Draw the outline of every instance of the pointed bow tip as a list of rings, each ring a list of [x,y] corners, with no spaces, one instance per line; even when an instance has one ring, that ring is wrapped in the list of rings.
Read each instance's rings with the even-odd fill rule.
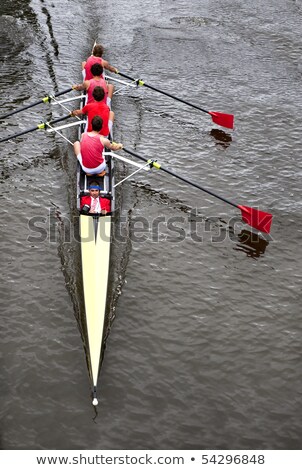
[[[93,398],[92,404],[93,406],[97,406],[98,404],[98,400],[95,396],[95,398]]]

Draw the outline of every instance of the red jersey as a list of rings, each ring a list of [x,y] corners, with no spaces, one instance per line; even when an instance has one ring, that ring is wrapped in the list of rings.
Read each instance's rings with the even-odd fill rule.
[[[92,131],[92,127],[91,123],[92,119],[96,116],[100,116],[101,117],[103,121],[103,125],[100,134],[104,136],[108,136],[109,132],[109,128],[108,125],[110,109],[109,108],[103,101],[101,102],[93,101],[85,105],[81,110],[83,114],[87,114],[88,120],[88,127],[87,131],[90,132]]]
[[[99,198],[100,202],[101,210],[105,210],[108,212],[112,211],[111,210],[111,203],[110,199],[106,198]],[[91,206],[91,199],[92,199],[90,195],[86,196],[83,196],[81,199],[80,208],[82,209],[85,204]]]
[[[91,66],[97,63],[101,65],[103,65],[103,59],[92,55],[87,60],[84,68],[85,70],[85,80],[89,80],[93,78],[93,76],[91,72]]]
[[[93,169],[99,166],[104,160],[103,155],[102,155],[104,147],[100,140],[100,134],[92,135],[92,136],[87,133],[83,133],[80,145],[81,154],[82,158],[82,164],[87,168]]]
[[[87,91],[88,101],[87,99],[87,104],[93,101],[94,101],[94,99],[92,95],[93,91],[96,86],[100,86],[104,89],[105,93],[105,95],[103,100],[106,104],[107,103],[107,99],[108,93],[107,86],[106,82],[104,78],[98,78],[100,79],[91,78],[93,79],[89,80],[89,87]]]

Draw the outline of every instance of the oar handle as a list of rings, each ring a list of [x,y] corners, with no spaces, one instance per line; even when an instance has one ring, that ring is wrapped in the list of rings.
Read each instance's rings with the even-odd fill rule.
[[[217,194],[210,190],[205,188],[194,182],[189,180],[178,174],[177,174],[170,170],[160,165],[154,165],[159,169],[160,169],[165,172],[192,186],[213,196],[233,206],[234,207],[238,208],[239,206],[231,201]],[[149,160],[142,156],[134,152],[123,147],[123,150],[127,153],[143,161],[148,162]],[[153,166],[152,161],[151,159],[150,164],[152,166]]]
[[[71,87],[67,89],[57,93],[53,95],[49,95],[45,97],[40,99],[34,103],[30,104],[1,116],[0,119],[1,120],[20,112],[38,105],[42,103],[45,103],[50,101],[52,96],[57,97],[69,92],[70,90],[71,92],[73,88]]]
[[[138,85],[144,86],[152,90],[162,94],[194,108],[208,114],[212,114],[210,112],[192,103],[186,101],[178,97],[147,84],[142,80],[136,79],[118,71],[117,73],[123,77],[133,81],[137,81]]]
[[[19,137],[26,134],[34,131],[40,129],[45,129],[45,127],[47,127],[48,122],[41,122],[40,124],[36,125],[36,126],[26,130],[18,133],[11,136],[6,137],[0,140],[0,143],[10,140],[14,138]],[[51,121],[51,122],[48,123],[51,125],[60,122],[72,116],[68,115]]]

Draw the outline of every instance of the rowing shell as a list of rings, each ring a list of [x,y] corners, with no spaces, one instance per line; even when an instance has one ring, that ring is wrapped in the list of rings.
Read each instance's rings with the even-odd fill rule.
[[[79,163],[77,167],[77,208],[79,212],[82,273],[84,301],[85,307],[86,329],[88,341],[88,362],[92,385],[93,405],[98,405],[97,393],[98,379],[104,340],[104,329],[106,316],[108,284],[112,235],[112,226],[115,216],[115,187],[136,173],[143,170],[150,170],[149,165],[142,165],[115,154],[115,153],[106,149],[104,156],[106,163],[106,173],[104,177],[88,176],[83,172]],[[111,213],[106,215],[100,214],[83,214],[80,207],[81,197],[89,194],[89,183],[96,180],[101,188],[101,197],[108,197],[111,202]],[[134,172],[115,184],[114,171],[114,159],[128,163],[136,168]],[[136,85],[126,83],[118,79],[109,76],[105,78],[118,82],[119,88],[115,93]],[[78,135],[79,141],[85,129],[85,122],[80,121]],[[81,106],[85,105],[85,97],[81,97]],[[110,137],[112,141],[112,131]]]
[[[111,216],[99,217],[93,217],[85,215],[80,215],[80,230],[83,284],[87,332],[89,348],[89,357],[90,369],[93,386],[93,404],[97,406],[97,386],[101,353],[102,349],[104,324],[105,318],[108,280],[110,257],[111,223]]]
[[[101,177],[95,175],[91,176],[87,176],[83,171],[79,163],[77,167],[77,208],[79,212],[79,217],[83,289],[85,309],[86,327],[88,342],[88,360],[92,385],[93,405],[98,405],[97,394],[98,376],[101,362],[107,299],[108,283],[110,260],[112,220],[115,207],[114,174],[114,163],[110,151],[107,151],[103,153],[107,164],[105,176]],[[101,188],[100,195],[111,200],[111,213],[106,215],[101,214],[83,214],[80,208],[80,201],[82,196],[89,195],[89,183],[95,180]],[[79,141],[82,133],[86,130],[83,123],[79,128]],[[85,104],[84,98],[81,104]]]

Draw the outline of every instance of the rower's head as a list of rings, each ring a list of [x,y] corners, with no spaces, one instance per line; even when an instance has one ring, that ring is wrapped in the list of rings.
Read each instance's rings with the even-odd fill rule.
[[[92,120],[91,122],[92,128],[93,131],[100,132],[102,128],[103,124],[103,120],[100,116],[96,115]]]
[[[105,92],[103,88],[104,87],[96,86],[93,91],[92,95],[95,101],[99,102],[103,101],[103,100],[105,96]]]
[[[102,56],[104,52],[104,48],[100,44],[96,44],[93,49],[93,55],[97,57],[102,57]]]
[[[100,193],[100,189],[99,184],[95,181],[94,181],[90,183],[89,188],[89,192],[91,197],[95,198],[99,197]]]
[[[92,65],[90,70],[91,70],[92,75],[95,76],[101,76],[103,73],[103,69],[102,65],[98,64],[100,63],[96,63]]]

